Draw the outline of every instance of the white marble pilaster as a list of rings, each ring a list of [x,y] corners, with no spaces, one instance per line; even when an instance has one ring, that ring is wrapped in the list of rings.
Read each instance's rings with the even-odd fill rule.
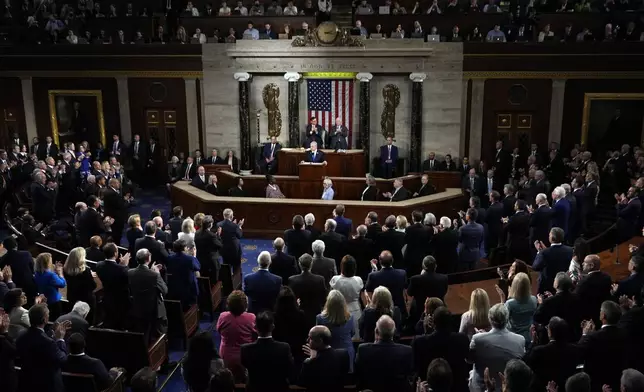
[[[21,78],[21,83],[25,120],[25,124],[28,142],[31,145],[33,138],[38,136],[35,115],[32,80],[31,77]]]
[[[126,145],[130,145],[133,138],[132,132],[129,96],[128,77],[116,77],[118,102],[119,108],[119,115],[121,134],[121,139]]]
[[[480,159],[482,139],[483,113],[485,81],[484,79],[474,79],[472,82],[472,93],[470,109],[471,114],[470,129],[470,143],[468,156],[470,163]]]
[[[202,136],[199,142],[202,150],[206,148],[207,144],[206,143],[206,123],[205,106],[204,83],[203,78],[200,78],[200,88],[201,114]]]
[[[418,82],[422,83],[426,78],[427,80],[427,74],[425,73],[412,73],[409,75],[409,79],[413,82]]]
[[[196,78],[184,78],[186,102],[187,126],[189,151],[193,151],[199,147],[198,124],[198,113],[196,83]]]
[[[562,133],[562,125],[564,106],[564,98],[566,79],[552,79],[552,91],[548,139],[549,143],[556,142],[560,145]]]
[[[468,102],[467,95],[469,80],[471,79],[464,79],[462,82],[461,108],[461,125],[460,136],[459,153],[459,157],[467,156],[469,152],[465,150],[466,141],[467,125],[466,121],[467,119],[467,114],[469,109],[467,104]]]

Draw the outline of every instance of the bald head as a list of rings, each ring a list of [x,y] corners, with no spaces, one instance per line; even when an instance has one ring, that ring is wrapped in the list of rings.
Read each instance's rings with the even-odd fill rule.
[[[331,340],[332,336],[331,332],[328,327],[322,325],[318,325],[313,327],[309,332],[309,336],[311,348],[315,350],[319,350],[327,348],[331,345]]]
[[[382,315],[378,320],[376,324],[375,334],[378,341],[392,341],[394,337],[395,331],[395,323],[391,317],[387,315]]]
[[[586,256],[583,261],[583,271],[586,272],[596,271],[600,269],[600,264],[601,264],[599,256],[594,254],[593,254]]]

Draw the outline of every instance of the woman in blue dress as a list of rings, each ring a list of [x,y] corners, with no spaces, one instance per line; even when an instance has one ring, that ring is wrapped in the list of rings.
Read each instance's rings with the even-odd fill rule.
[[[87,174],[90,170],[91,164],[91,152],[87,151],[86,150],[85,146],[81,144],[77,153],[76,151],[76,158],[79,163],[80,161],[80,167],[79,169],[83,178],[86,178]]]
[[[328,295],[322,313],[316,316],[316,325],[325,325],[331,332],[332,336],[331,343],[331,347],[339,349],[346,349],[350,357],[351,371],[353,373],[353,366],[355,355],[352,339],[355,333],[354,322],[353,317],[349,311],[343,294],[337,290],[331,290]]]

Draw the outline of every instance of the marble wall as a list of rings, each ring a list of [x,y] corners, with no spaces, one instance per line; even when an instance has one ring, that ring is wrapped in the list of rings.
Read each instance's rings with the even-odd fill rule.
[[[270,83],[274,83],[278,86],[280,91],[279,100],[279,106],[282,123],[280,137],[278,138],[284,145],[288,140],[288,82],[284,79],[283,74],[276,74],[274,75],[253,75],[250,85],[251,136],[251,144],[254,145],[257,140],[257,121],[256,114],[258,110],[261,110],[260,117],[260,142],[265,143],[268,139],[268,112],[264,104],[262,94],[264,87]]]
[[[391,84],[397,86],[400,92],[400,103],[395,112],[395,143],[399,148],[399,155],[408,158],[409,154],[411,123],[411,82],[408,75],[375,75],[371,82],[370,123],[370,153],[372,157],[379,156],[379,147],[384,144],[385,139],[382,133],[381,117],[384,106],[383,89],[386,85]]]

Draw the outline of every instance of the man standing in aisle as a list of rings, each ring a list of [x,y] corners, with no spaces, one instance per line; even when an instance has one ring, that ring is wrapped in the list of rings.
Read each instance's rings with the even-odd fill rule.
[[[381,164],[382,174],[384,178],[392,178],[397,164],[398,154],[398,147],[393,145],[393,137],[386,137],[386,145],[380,147],[380,158]]]

